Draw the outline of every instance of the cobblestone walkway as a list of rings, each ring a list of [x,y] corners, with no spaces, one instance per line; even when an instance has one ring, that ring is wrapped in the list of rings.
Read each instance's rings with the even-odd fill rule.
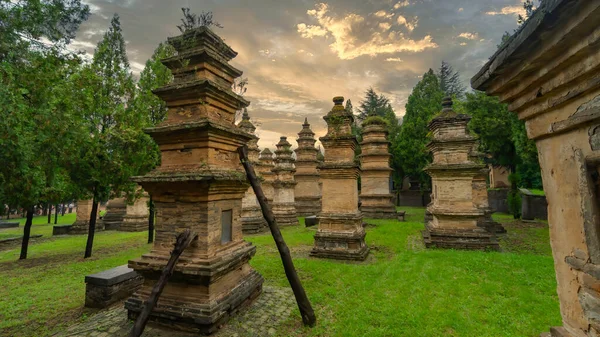
[[[212,335],[216,337],[252,337],[275,336],[278,326],[288,318],[296,305],[292,290],[288,288],[274,287],[264,287],[263,292],[251,306],[232,318],[220,331]],[[133,326],[133,322],[127,320],[127,311],[120,305],[110,309],[99,312],[82,323],[70,327],[65,331],[53,336],[58,337],[69,337],[73,336],[92,337],[120,337],[127,336]],[[185,337],[198,336],[195,334],[183,333],[162,328],[148,323],[142,337]]]

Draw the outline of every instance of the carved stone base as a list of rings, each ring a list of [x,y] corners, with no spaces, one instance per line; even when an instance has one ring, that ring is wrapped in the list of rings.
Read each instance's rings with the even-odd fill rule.
[[[363,261],[368,255],[369,249],[365,242],[366,233],[362,225],[362,218],[359,214],[349,216],[323,215],[319,216],[319,228],[315,236],[315,245],[311,251],[310,255],[314,257],[326,258],[344,260],[354,260]]]
[[[569,333],[562,327],[552,327],[549,333],[547,332],[541,334],[540,337],[574,337]]]
[[[148,216],[126,215],[123,219],[122,223],[118,230],[126,232],[140,232],[148,230],[149,222]]]
[[[425,245],[428,248],[441,248],[452,249],[475,250],[499,250],[499,244],[494,234],[488,232],[484,229],[445,229],[435,228],[427,224],[425,229],[422,233]]]
[[[268,230],[268,228],[260,207],[252,207],[250,208],[244,208],[242,211],[242,215],[241,219],[242,225],[242,230],[244,234],[251,234],[264,232]]]
[[[321,210],[321,201],[320,197],[295,197],[295,205],[297,213],[297,216],[303,217],[317,215]]]
[[[488,232],[498,234],[503,234],[507,232],[505,228],[499,223],[492,220],[490,216],[485,218],[478,221],[478,226],[483,228],[487,230]]]
[[[150,321],[179,330],[205,334],[213,333],[233,315],[245,306],[250,304],[261,293],[264,280],[260,274],[250,267],[248,262],[257,248],[245,243],[242,247],[226,255],[218,256],[210,260],[186,259],[181,260],[163,291],[157,304],[150,316]],[[134,319],[138,316],[142,309],[144,301],[148,298],[152,289],[159,277],[168,257],[150,254],[144,255],[141,259],[130,261],[129,265],[144,276],[145,281],[141,289],[132,295],[125,303],[129,318]]]
[[[82,234],[87,234],[89,230],[89,221],[76,221],[72,226],[68,233],[69,234],[75,234],[73,235]],[[96,232],[105,230],[105,228],[104,224],[102,220],[98,219],[96,222],[95,230]]]
[[[299,222],[297,218],[296,208],[294,203],[274,203],[272,210],[279,226],[283,227],[286,226],[290,226],[299,225]]]
[[[387,219],[394,219],[397,217],[396,212],[396,208],[392,202],[393,194],[387,194],[383,195],[360,195],[361,205],[360,209],[364,218]]]

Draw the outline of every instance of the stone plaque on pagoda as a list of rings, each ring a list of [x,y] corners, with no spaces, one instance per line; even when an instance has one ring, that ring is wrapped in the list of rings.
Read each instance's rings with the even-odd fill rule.
[[[243,233],[248,234],[263,232],[268,229],[256,196],[252,187],[250,186],[246,192],[242,200],[242,216],[241,220]],[[250,116],[245,108],[238,127],[254,137],[249,141],[247,146],[248,150],[248,160],[252,165],[257,166],[259,162],[260,151],[257,144],[259,139],[255,134],[256,128],[250,120]]]
[[[320,178],[318,170],[318,162],[317,157],[318,151],[315,147],[315,135],[311,128],[306,117],[302,129],[298,134],[298,147],[295,151],[296,157],[296,170],[294,177],[296,182],[295,191],[295,197],[296,209],[298,216],[310,216],[318,214],[321,208],[321,199],[319,182]]]
[[[389,165],[390,158],[387,125],[386,121],[380,117],[376,116],[369,116],[363,123],[363,138],[361,144],[361,190],[360,197],[361,205],[360,209],[364,217],[371,218],[382,218],[389,219],[396,218],[396,211],[394,203],[392,202],[393,196],[390,192],[390,177],[392,170]]]
[[[263,278],[248,264],[257,248],[243,240],[241,218],[243,197],[249,186],[238,158],[237,148],[248,143],[253,137],[233,124],[235,112],[247,106],[249,102],[231,90],[232,84],[243,73],[227,63],[238,54],[207,27],[200,27],[168,40],[178,54],[162,61],[174,74],[173,83],[155,90],[155,94],[168,105],[167,119],[146,131],[157,143],[161,152],[161,165],[146,175],[133,178],[152,196],[156,211],[156,235],[151,252],[129,262],[129,266],[145,277],[143,286],[125,302],[131,320],[137,317],[170,256],[177,235],[187,229],[198,235],[181,256],[170,279],[150,316],[150,320],[173,328],[209,334],[214,331],[243,306],[259,295],[262,289]]]
[[[295,167],[294,163],[295,161],[292,155],[291,144],[287,141],[287,137],[281,136],[278,144],[276,145],[277,149],[275,152],[275,165],[272,171],[276,175],[273,184],[274,193],[272,206],[272,210],[279,226],[291,226],[300,224],[297,217],[294,192],[296,183],[294,179]]]
[[[459,114],[453,111],[451,98],[447,97],[443,102],[443,109],[429,124],[429,129],[433,136],[433,140],[428,145],[429,150],[433,153],[433,162],[424,169],[432,177],[432,201],[426,209],[431,214],[423,234],[426,247],[481,250],[498,250],[499,246],[494,230],[487,231],[487,228],[492,228],[491,212],[481,202],[482,195],[479,177],[483,176],[487,166],[477,161],[473,151],[477,142],[476,138],[469,133],[468,126],[471,117],[464,114]]]
[[[365,242],[365,231],[362,225],[362,215],[358,207],[358,184],[357,180],[360,173],[359,165],[354,160],[354,152],[357,145],[357,140],[350,130],[355,117],[343,107],[344,97],[335,97],[333,100],[335,105],[329,113],[324,117],[328,127],[327,134],[320,139],[325,151],[324,162],[320,168],[322,187],[322,209],[318,216],[319,224],[315,239],[315,244],[310,254],[316,257],[349,260],[363,260],[367,257],[369,249]]]

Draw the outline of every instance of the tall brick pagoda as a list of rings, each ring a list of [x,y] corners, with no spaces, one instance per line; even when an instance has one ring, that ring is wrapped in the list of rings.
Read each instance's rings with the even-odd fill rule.
[[[202,333],[212,333],[241,307],[259,295],[262,289],[263,278],[248,263],[257,249],[243,240],[241,219],[242,199],[248,187],[236,150],[251,140],[252,136],[237,127],[234,123],[234,113],[250,103],[231,90],[234,79],[242,75],[241,71],[227,63],[238,54],[207,27],[200,27],[168,40],[177,51],[177,55],[162,61],[174,74],[174,83],[155,90],[155,94],[168,104],[167,120],[145,131],[158,143],[161,154],[161,165],[145,176],[133,178],[152,196],[156,211],[156,237],[151,252],[129,262],[129,266],[145,278],[143,286],[125,302],[130,319],[137,317],[169,258],[177,234],[187,229],[197,233],[197,237],[183,253],[149,320],[178,329]]]
[[[89,229],[89,224],[91,213],[93,200],[89,199],[87,200],[78,200],[76,210],[76,221],[72,225],[71,229],[69,230],[69,234],[84,234],[88,233]],[[104,230],[104,223],[98,219],[96,222],[95,230],[98,231]]]
[[[324,118],[328,126],[327,134],[319,139],[325,148],[324,162],[320,168],[322,187],[322,209],[319,215],[319,226],[315,238],[315,244],[310,254],[317,257],[347,260],[363,260],[367,257],[369,249],[365,242],[365,231],[362,225],[362,215],[358,207],[358,184],[357,180],[360,173],[360,168],[354,160],[354,151],[358,144],[356,138],[351,131],[351,127],[354,120],[353,114],[343,107],[344,97],[335,97],[333,101],[335,105],[332,109]]]
[[[141,196],[136,199],[133,203],[126,203],[126,211],[121,224],[118,230],[120,231],[133,232],[148,231],[149,209],[148,205],[149,197],[147,193],[143,192]]]
[[[390,192],[390,177],[392,170],[389,165],[390,156],[387,126],[386,122],[382,118],[375,116],[370,116],[363,123],[363,139],[361,143],[361,191],[360,195],[361,205],[360,209],[364,217],[371,218],[381,218],[390,219],[397,217],[395,206],[392,201],[393,196]]]
[[[281,136],[278,144],[276,145],[277,149],[275,152],[276,156],[275,161],[275,166],[272,170],[276,175],[273,185],[274,189],[274,194],[272,206],[272,210],[279,226],[290,226],[299,224],[297,217],[294,193],[296,183],[294,180],[294,174],[296,170],[294,164],[295,160],[292,156],[291,144],[287,141],[287,137]]]
[[[242,216],[241,220],[242,224],[242,229],[244,234],[249,234],[262,232],[267,230],[267,225],[262,213],[259,203],[252,187],[249,187],[242,200]],[[250,121],[250,117],[246,109],[244,109],[241,122],[237,125],[240,129],[253,136],[253,137],[248,143],[248,158],[252,165],[256,166],[259,162],[260,151],[257,144],[259,139],[255,134],[256,128]]]
[[[110,199],[107,203],[106,208],[106,212],[102,219],[104,225],[106,230],[119,230],[123,222],[124,217],[127,211],[127,207],[126,198],[121,197]]]
[[[274,190],[273,183],[277,175],[272,171],[274,167],[274,163],[273,152],[269,148],[265,148],[260,154],[259,162],[257,165],[257,173],[261,176],[262,180],[261,184],[264,194],[271,206],[273,202]]]
[[[432,177],[433,200],[426,208],[431,215],[423,235],[426,247],[483,250],[490,249],[496,251],[499,247],[494,230],[489,231],[485,228],[490,228],[491,214],[488,208],[483,207],[480,201],[481,195],[474,187],[479,187],[477,179],[486,168],[485,164],[475,161],[476,157],[472,152],[477,142],[476,138],[469,133],[468,126],[471,117],[464,114],[459,114],[453,111],[451,97],[443,99],[443,110],[429,124],[429,130],[433,135],[433,139],[428,145],[429,150],[433,153],[433,162],[424,169]]]
[[[318,151],[315,147],[315,134],[311,129],[306,117],[302,129],[298,134],[298,147],[295,151],[296,157],[296,171],[294,178],[296,182],[295,191],[295,196],[296,208],[298,216],[310,216],[318,214],[321,209],[321,199],[319,183],[320,177],[317,166],[318,166],[317,155]]]

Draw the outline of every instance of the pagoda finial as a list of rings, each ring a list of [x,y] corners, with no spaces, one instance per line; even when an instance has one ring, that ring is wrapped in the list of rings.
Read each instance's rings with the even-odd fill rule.
[[[333,101],[335,105],[342,105],[344,101],[344,97],[342,96],[337,96],[333,98]]]
[[[248,113],[247,108],[244,108],[243,114],[242,115],[242,119],[245,120],[250,120],[249,114]]]
[[[306,116],[305,119],[303,126],[304,125],[309,125],[307,118]]]
[[[453,110],[452,108],[453,104],[452,97],[450,96],[446,96],[442,101],[443,112],[451,111]]]

